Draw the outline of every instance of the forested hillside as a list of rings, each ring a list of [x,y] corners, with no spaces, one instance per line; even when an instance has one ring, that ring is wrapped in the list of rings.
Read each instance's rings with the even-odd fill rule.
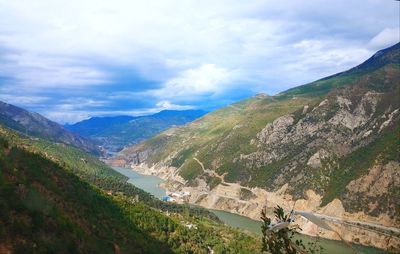
[[[165,203],[153,197],[149,194],[127,183],[126,179],[106,166],[97,161],[90,161],[90,156],[71,147],[60,146],[67,158],[75,152],[78,156],[65,161],[58,157],[56,148],[43,150],[43,143],[53,144],[47,141],[31,140],[3,127],[0,130],[0,200],[0,223],[2,227],[0,231],[0,251],[15,253],[40,253],[47,252],[70,253],[208,253],[210,247],[217,253],[231,252],[252,253],[260,248],[259,241],[250,236],[220,224],[216,218],[203,210]],[[187,224],[196,225],[197,229],[188,229]],[[79,169],[81,163],[86,163],[86,168]]]

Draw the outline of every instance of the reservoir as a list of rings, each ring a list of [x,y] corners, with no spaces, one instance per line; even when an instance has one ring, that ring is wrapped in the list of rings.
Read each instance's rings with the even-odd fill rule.
[[[161,199],[167,192],[158,185],[164,181],[158,177],[140,174],[130,169],[114,167],[115,170],[129,178],[128,182],[150,193],[156,197]],[[217,215],[219,219],[229,226],[241,229],[256,234],[261,234],[261,222],[243,216],[223,211],[210,209],[208,210]],[[338,241],[323,239],[318,239],[319,243],[324,249],[323,254],[354,254],[351,248],[343,243]],[[358,253],[372,254],[373,253],[387,253],[384,251],[379,249],[357,245],[352,245],[357,249]],[[316,238],[298,234],[297,237],[305,242],[314,241],[316,240]]]
[[[146,175],[140,174],[130,169],[118,167],[113,167],[113,169],[129,178],[128,182],[145,191],[160,199],[162,199],[162,197],[166,195],[166,190],[158,186],[164,181],[162,179],[156,176]]]

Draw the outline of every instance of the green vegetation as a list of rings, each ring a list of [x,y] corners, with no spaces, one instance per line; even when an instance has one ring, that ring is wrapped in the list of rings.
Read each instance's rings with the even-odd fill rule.
[[[254,187],[265,187],[269,184],[272,184],[273,180],[277,177],[280,172],[281,168],[284,164],[285,163],[285,159],[282,160],[273,162],[269,164],[263,166],[258,169],[254,170],[252,181],[249,182],[249,186]]]
[[[172,253],[168,246],[160,242],[140,229],[125,215],[123,210],[111,199],[82,181],[70,172],[64,170],[57,164],[41,156],[10,145],[5,139],[0,138],[0,222],[1,226],[0,235],[0,241],[5,248],[14,253],[77,253],[82,252],[101,253],[114,253],[115,249],[127,253]]]
[[[313,254],[318,253],[323,253],[323,248],[316,242],[308,242],[306,246],[302,239],[294,239],[295,233],[301,230],[298,226],[289,225],[292,221],[291,214],[286,214],[280,206],[278,206],[274,209],[275,221],[278,223],[284,224],[287,223],[287,225],[280,228],[275,224],[271,222],[273,221],[271,218],[267,217],[267,213],[265,209],[262,211],[261,218],[263,222],[262,227],[262,252],[269,252],[273,254],[305,254],[309,253]]]
[[[206,182],[207,184],[210,188],[210,190],[214,189],[215,187],[221,183],[221,179],[218,177],[214,177],[207,175],[206,176]]]
[[[172,160],[171,162],[171,166],[176,167],[178,168],[182,166],[185,161],[193,154],[194,150],[194,148],[190,148],[192,149],[187,149],[183,150],[176,155]]]
[[[334,75],[305,85],[296,87],[288,90],[276,96],[280,99],[285,99],[289,98],[293,96],[321,96],[326,94],[333,90],[333,89],[342,87],[351,83],[355,81],[362,75],[367,72],[345,72],[345,73]]]
[[[247,189],[243,188],[241,188],[240,193],[240,199],[245,200],[249,200],[256,197],[255,193],[254,195],[253,192]]]
[[[11,143],[38,154],[49,159],[78,176],[84,181],[94,185],[99,188],[108,192],[115,193],[122,193],[127,196],[134,197],[138,194],[139,199],[151,207],[165,211],[181,213],[187,210],[189,214],[194,215],[207,217],[216,221],[219,221],[215,215],[205,209],[198,207],[188,208],[185,206],[172,203],[165,203],[146,192],[138,188],[127,182],[128,178],[117,172],[91,155],[76,148],[62,144],[56,143],[41,139],[25,137],[5,128],[0,125],[0,134]]]
[[[116,252],[127,253],[208,253],[210,248],[216,253],[256,253],[260,248],[260,242],[254,237],[225,226],[217,221],[203,216],[204,209],[186,206],[172,205],[160,201],[129,184],[124,185],[119,176],[95,178],[96,186],[101,186],[102,190],[82,181],[88,175],[82,174],[78,178],[66,163],[51,160],[49,155],[41,152],[36,146],[23,144],[24,139],[4,128],[0,128],[0,201],[0,241],[4,250],[19,253],[41,253],[46,252],[69,253],[112,253]],[[185,225],[196,225],[190,229]],[[135,199],[139,195],[139,202]]]
[[[189,159],[185,161],[184,165],[180,168],[180,172],[179,173],[184,179],[188,180],[195,179],[195,178],[203,173],[203,170],[201,166],[196,160],[192,159]]]
[[[374,163],[378,163],[384,164],[390,161],[400,161],[400,127],[398,126],[395,128],[388,131],[369,144],[355,151],[344,158],[340,158],[338,166],[339,170],[335,170],[330,177],[330,181],[322,201],[321,205],[326,205],[336,197],[341,196],[346,191],[346,187],[349,182],[360,177],[361,176],[366,174],[368,169],[374,165]]]
[[[24,148],[35,153],[39,153],[63,166],[67,167],[77,175],[93,175],[99,177],[115,177],[126,181],[128,178],[117,172],[102,162],[92,155],[77,148],[61,143],[55,143],[45,139],[39,138],[35,138],[16,133],[5,127],[0,124],[0,134],[11,143]]]

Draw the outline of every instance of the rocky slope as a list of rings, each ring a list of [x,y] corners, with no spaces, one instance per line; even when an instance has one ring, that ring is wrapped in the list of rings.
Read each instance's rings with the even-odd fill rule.
[[[0,123],[12,129],[33,137],[44,138],[56,142],[68,144],[82,149],[89,152],[99,155],[101,152],[100,148],[92,141],[86,138],[80,136],[69,131],[58,124],[48,119],[37,113],[28,111],[10,104],[5,103],[0,101]]]
[[[124,146],[136,144],[157,134],[171,127],[188,123],[204,115],[207,112],[200,110],[186,110],[182,111],[170,110],[165,110],[158,113],[151,115],[135,117],[129,116],[101,117],[95,117],[70,125],[65,125],[66,128],[80,135],[91,138],[98,141],[103,145],[105,149],[111,152],[121,151]]]
[[[278,204],[289,209],[307,210],[335,217],[342,222],[338,226],[346,239],[368,245],[399,248],[400,244],[398,229],[400,225],[399,214],[400,152],[399,148],[400,90],[400,43],[389,48],[378,52],[364,63],[350,70],[285,92],[272,97],[261,94],[211,113],[196,121],[182,127],[169,129],[156,137],[138,145],[124,149],[111,163],[132,167],[145,173],[158,175],[168,180],[167,187],[172,190],[181,189],[191,191],[190,201],[207,207],[227,210],[258,219],[262,206],[272,207]],[[304,222],[306,233],[314,234],[316,230]],[[322,232],[325,237],[336,238],[330,232]]]

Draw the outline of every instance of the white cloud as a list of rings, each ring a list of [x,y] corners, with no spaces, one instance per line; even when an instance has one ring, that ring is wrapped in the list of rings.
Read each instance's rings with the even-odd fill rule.
[[[162,82],[177,75],[181,72],[208,63],[228,69],[244,69],[243,75],[250,76],[266,68],[273,68],[279,71],[279,66],[270,66],[268,59],[276,57],[276,48],[286,48],[303,40],[318,39],[323,43],[328,39],[336,38],[347,43],[359,46],[369,40],[364,34],[376,34],[378,23],[393,24],[393,14],[387,15],[388,10],[394,7],[393,3],[386,4],[361,1],[337,1],[328,5],[322,1],[293,2],[259,1],[246,2],[236,1],[184,1],[154,1],[143,3],[131,1],[62,0],[55,2],[50,0],[32,1],[0,1],[0,14],[3,18],[0,24],[0,44],[16,50],[13,61],[20,68],[29,67],[39,78],[38,84],[45,81],[44,77],[49,75],[50,83],[59,83],[64,86],[68,83],[85,85],[102,82],[111,78],[96,66],[97,61],[133,66],[149,79],[158,78]],[[362,31],[362,35],[355,44],[347,36],[356,29],[366,29],[367,26],[371,31]],[[291,62],[298,62],[295,55],[289,51],[279,50],[281,59],[291,57]],[[30,76],[21,78],[33,85]],[[331,45],[338,50],[342,49]]]
[[[32,54],[24,52],[18,53],[11,53],[3,54],[3,60],[0,64],[0,74],[6,76],[12,76],[14,81],[13,86],[19,86],[27,89],[58,88],[62,87],[71,88],[78,86],[98,85],[107,83],[109,79],[108,74],[102,71],[98,70],[94,66],[89,66],[85,63],[76,59],[56,56],[51,56]]]
[[[109,101],[100,100],[96,100],[85,98],[76,98],[63,100],[54,107],[58,111],[74,111],[80,109],[84,109],[100,107],[104,106],[109,105]]]
[[[162,100],[164,101],[159,101],[156,105],[156,111],[167,110],[184,110],[193,109],[193,106],[187,105],[180,105],[174,104],[167,100]]]
[[[39,103],[43,103],[50,99],[48,97],[40,96],[21,96],[9,94],[0,94],[0,100],[9,103],[16,105],[30,105],[32,106]]]
[[[396,43],[400,42],[400,27],[395,27],[397,28],[386,28],[384,29],[378,34],[370,40],[369,45],[372,49],[377,50],[390,46]]]
[[[61,124],[70,124],[87,119],[91,116],[93,112],[87,111],[45,111],[41,112],[44,116],[52,120]]]
[[[197,68],[191,69],[186,70],[182,72],[176,77],[171,79],[166,82],[164,87],[160,89],[153,93],[156,97],[161,98],[169,98],[190,97],[200,95],[208,94],[212,95],[223,91],[226,87],[230,85],[230,81],[232,81],[234,75],[234,71],[231,71],[225,68],[218,67],[213,64],[204,64]]]
[[[120,110],[107,110],[101,111],[79,110],[74,109],[66,110],[53,109],[51,110],[43,110],[42,114],[52,120],[62,124],[70,124],[78,122],[83,120],[88,119],[93,116],[111,116],[126,115],[137,116],[148,115],[152,114],[157,113],[163,110],[186,110],[195,108],[190,106],[179,105],[173,104],[169,102],[164,101],[157,103],[156,107],[138,109],[136,110],[132,109]]]
[[[117,104],[128,99],[131,94],[147,96],[155,109],[160,101],[167,100],[173,105],[201,105],[205,95],[219,100],[231,98],[227,92],[237,88],[254,92],[265,91],[270,94],[350,68],[364,60],[376,50],[395,42],[394,37],[398,29],[399,3],[395,1],[361,0],[354,1],[340,0],[327,3],[321,0],[291,1],[256,0],[252,1],[208,0],[199,1],[155,0],[145,2],[125,0],[102,1],[94,0],[58,0],[16,1],[0,0],[0,77],[7,77],[7,82],[0,81],[0,91],[23,91],[25,96],[45,96],[40,92],[59,91],[60,98],[76,95],[65,95],[64,91],[86,90],[87,94],[78,95],[84,97],[92,96],[91,92],[101,87],[114,86],[114,95],[103,98]],[[130,69],[145,80],[154,81],[158,86],[138,91],[133,89],[136,83],[131,81],[132,89],[118,79],[118,68]],[[65,112],[72,112],[76,108],[72,105],[64,108]],[[100,109],[105,105],[97,105]]]

